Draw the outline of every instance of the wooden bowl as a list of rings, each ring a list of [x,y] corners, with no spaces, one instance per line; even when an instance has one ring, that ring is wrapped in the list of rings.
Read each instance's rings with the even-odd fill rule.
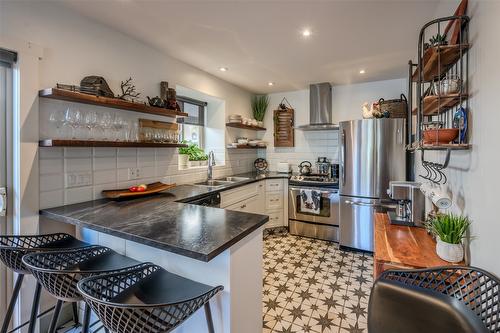
[[[446,129],[429,129],[423,131],[423,140],[424,144],[447,144],[451,142],[457,138],[459,134],[459,129],[453,128],[448,128]]]

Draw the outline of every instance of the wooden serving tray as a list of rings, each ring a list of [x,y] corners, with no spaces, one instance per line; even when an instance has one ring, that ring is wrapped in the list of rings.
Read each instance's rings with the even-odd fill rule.
[[[140,192],[133,192],[129,191],[129,189],[107,190],[102,191],[102,193],[106,198],[113,199],[122,199],[127,198],[140,197],[149,195],[153,194],[169,189],[176,187],[176,184],[166,184],[159,182],[154,182],[156,183],[147,184],[147,188],[146,191]]]

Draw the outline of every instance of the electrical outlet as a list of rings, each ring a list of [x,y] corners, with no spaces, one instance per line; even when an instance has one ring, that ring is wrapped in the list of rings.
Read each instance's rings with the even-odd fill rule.
[[[88,186],[92,185],[92,173],[90,172],[76,172],[72,173],[66,173],[65,182],[65,188],[69,188],[78,187]]]
[[[135,180],[141,178],[141,172],[140,168],[129,168],[128,171],[128,180]]]

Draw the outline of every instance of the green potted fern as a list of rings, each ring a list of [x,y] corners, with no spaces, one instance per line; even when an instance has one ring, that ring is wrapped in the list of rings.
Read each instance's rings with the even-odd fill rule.
[[[257,95],[252,97],[251,105],[253,113],[254,118],[257,120],[259,126],[263,128],[263,122],[265,115],[267,109],[269,104],[269,96],[267,95]]]
[[[444,260],[453,263],[462,261],[464,256],[464,251],[462,241],[465,237],[465,235],[471,223],[468,217],[451,214],[439,214],[434,219],[429,222],[428,228],[436,237],[436,252],[439,257]]]

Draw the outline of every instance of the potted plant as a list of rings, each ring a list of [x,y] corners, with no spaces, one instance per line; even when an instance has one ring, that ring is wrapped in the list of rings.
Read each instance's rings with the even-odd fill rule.
[[[265,115],[267,109],[269,104],[269,96],[267,95],[256,95],[252,97],[251,104],[252,109],[254,118],[258,121],[258,125],[262,127],[263,127],[263,122]]]
[[[178,155],[179,161],[179,165],[182,166],[188,166],[190,148],[189,143],[189,142],[185,140],[181,142],[184,144],[188,144],[188,147],[182,147],[178,149],[179,157]]]
[[[200,158],[199,161],[199,165],[202,166],[207,166],[208,164],[208,156],[207,154],[203,154]]]
[[[446,36],[438,33],[430,38],[429,42],[431,47],[433,47],[447,45],[448,43],[446,40]]]
[[[463,261],[464,253],[462,242],[462,240],[471,223],[468,217],[451,214],[439,214],[434,219],[429,222],[428,228],[436,237],[437,244],[436,245],[436,252],[439,257],[444,260],[453,263]]]

